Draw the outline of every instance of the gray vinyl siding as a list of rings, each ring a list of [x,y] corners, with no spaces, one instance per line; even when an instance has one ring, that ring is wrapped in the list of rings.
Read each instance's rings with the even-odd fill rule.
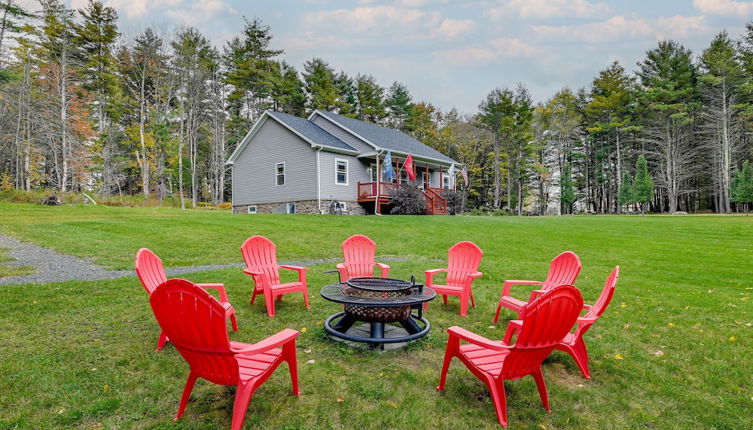
[[[322,207],[326,207],[325,202],[328,202],[332,199],[340,201],[355,201],[358,197],[357,192],[358,182],[368,182],[370,181],[367,171],[368,166],[356,158],[352,156],[322,151],[320,155],[321,179],[321,191]],[[336,183],[336,160],[344,160],[348,162],[348,185],[341,185]]]
[[[316,199],[317,194],[316,183],[316,155],[310,144],[288,130],[273,119],[267,118],[235,161],[232,168],[232,195],[233,205],[280,202]],[[285,162],[285,185],[276,186],[275,164]]]
[[[374,148],[333,123],[329,120],[320,115],[316,115],[312,122],[336,137],[354,148],[360,152],[370,152],[374,151]]]

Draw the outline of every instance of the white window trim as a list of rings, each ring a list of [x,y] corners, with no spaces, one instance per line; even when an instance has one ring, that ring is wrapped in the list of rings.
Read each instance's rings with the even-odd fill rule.
[[[297,212],[297,206],[295,202],[288,202],[286,205],[286,214],[296,214]],[[293,208],[293,212],[291,212],[291,207]]]
[[[342,212],[345,213],[347,212],[347,203],[345,202],[337,202],[337,204]]]
[[[337,185],[344,186],[348,186],[349,184],[349,161],[344,159],[335,158],[335,184]],[[338,182],[338,163],[340,162],[344,162],[345,164],[345,182],[343,183]]]
[[[249,205],[247,208],[247,213],[250,214],[256,214],[257,212],[257,206],[255,205]],[[253,207],[253,211],[252,209]]]
[[[286,183],[286,167],[285,162],[277,162],[279,163],[275,163],[274,172],[274,176],[275,186],[284,186]],[[283,184],[278,184],[277,177],[278,179],[278,166],[282,164],[283,170],[283,175],[282,173],[283,180]]]
[[[450,190],[452,186],[451,179],[449,174],[443,173],[442,175],[441,184],[441,188],[448,190]],[[447,179],[447,188],[445,188],[445,185],[444,180]]]

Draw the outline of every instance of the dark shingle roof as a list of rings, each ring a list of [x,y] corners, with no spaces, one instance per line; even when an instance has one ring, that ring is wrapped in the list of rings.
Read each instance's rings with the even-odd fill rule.
[[[454,160],[400,131],[383,127],[318,109],[318,113],[338,123],[371,142],[378,147],[407,154],[411,154],[444,161],[455,164]]]
[[[268,111],[269,115],[282,122],[302,135],[316,144],[346,150],[357,152],[357,150],[312,122],[306,119],[279,112]]]

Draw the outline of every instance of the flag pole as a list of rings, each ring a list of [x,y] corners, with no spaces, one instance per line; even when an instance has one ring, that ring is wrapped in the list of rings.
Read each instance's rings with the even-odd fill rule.
[[[376,166],[377,170],[376,177],[376,188],[375,211],[375,215],[381,215],[379,212],[379,194],[381,182],[380,179],[381,179],[380,160],[379,156],[381,155],[382,151],[380,150],[377,154],[376,159],[377,162]]]

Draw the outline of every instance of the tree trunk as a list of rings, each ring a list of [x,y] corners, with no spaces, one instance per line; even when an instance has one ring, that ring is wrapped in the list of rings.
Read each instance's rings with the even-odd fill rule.
[[[493,145],[494,157],[494,196],[493,203],[495,209],[499,209],[500,205],[500,178],[499,147],[499,132],[495,130],[494,135],[494,141]]]

